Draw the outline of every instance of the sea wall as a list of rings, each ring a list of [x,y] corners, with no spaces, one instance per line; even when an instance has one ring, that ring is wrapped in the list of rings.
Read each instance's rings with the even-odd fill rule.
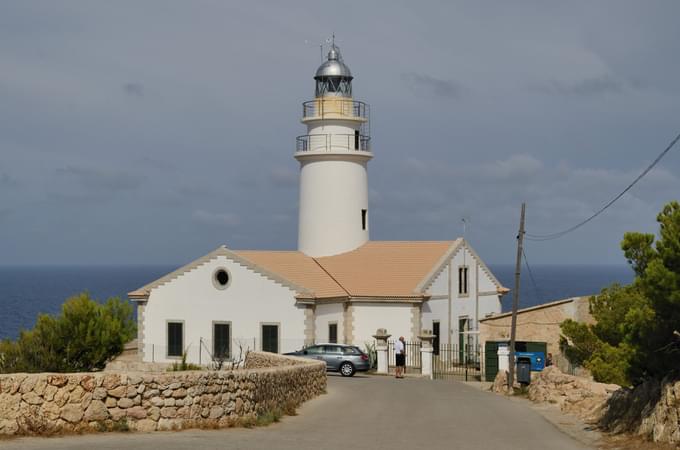
[[[325,365],[321,362],[254,352],[249,354],[245,369],[228,371],[146,372],[109,372],[58,374],[49,373],[0,375],[0,434],[49,434],[126,428],[142,431],[166,430],[196,427],[226,427],[254,421],[260,415],[273,410],[288,411],[325,391],[326,385]]]

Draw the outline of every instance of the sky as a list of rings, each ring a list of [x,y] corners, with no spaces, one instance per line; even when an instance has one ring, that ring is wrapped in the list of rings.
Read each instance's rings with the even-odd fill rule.
[[[680,132],[680,1],[379,1],[372,2],[276,1],[14,1],[0,3],[0,265],[89,264],[184,264],[224,244],[233,249],[296,249],[299,164],[293,158],[296,136],[307,133],[300,121],[302,102],[314,98],[314,73],[321,61],[319,45],[333,33],[353,76],[354,98],[370,103],[373,159],[369,164],[370,231],[372,240],[448,240],[463,235],[462,218],[468,222],[464,235],[488,264],[514,263],[520,203],[527,202],[527,232],[538,234],[557,232],[589,216],[631,182]],[[665,203],[680,198],[680,147],[676,148],[628,194],[594,221],[559,240],[526,243],[527,258],[534,264],[626,264],[618,245],[625,231],[657,232],[655,217]]]

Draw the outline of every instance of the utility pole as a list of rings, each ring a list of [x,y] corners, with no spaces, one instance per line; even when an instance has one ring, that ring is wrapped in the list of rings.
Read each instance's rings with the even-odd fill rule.
[[[525,203],[522,203],[519,230],[517,238],[517,252],[515,274],[515,284],[513,294],[513,299],[511,325],[510,341],[509,368],[508,384],[511,391],[513,389],[515,372],[515,346],[516,332],[517,312],[519,303],[520,291],[520,274],[523,251],[523,244],[525,217]]]

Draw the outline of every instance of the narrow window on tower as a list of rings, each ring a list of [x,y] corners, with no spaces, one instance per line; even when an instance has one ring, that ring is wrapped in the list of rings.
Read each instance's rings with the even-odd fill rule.
[[[360,139],[359,130],[355,130],[354,139],[354,146],[355,150],[359,150],[360,148]]]
[[[459,294],[466,295],[468,294],[468,266],[459,266],[458,270],[459,284],[458,282],[459,290]]]
[[[362,209],[361,212],[362,230],[366,230],[367,224],[367,209]]]

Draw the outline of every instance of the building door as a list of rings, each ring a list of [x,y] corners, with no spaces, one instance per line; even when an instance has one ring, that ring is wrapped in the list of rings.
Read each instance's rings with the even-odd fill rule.
[[[469,319],[466,317],[460,317],[459,320],[459,363],[465,363],[466,345],[466,337],[468,329],[468,325]]]
[[[438,321],[433,321],[432,326],[432,331],[434,336],[435,336],[433,340],[433,354],[435,355],[439,355],[440,351],[440,322]]]
[[[337,323],[331,323],[327,326],[329,327],[328,332],[328,342],[331,343],[337,343]]]
[[[279,353],[279,326],[274,324],[262,324],[262,351],[275,353]]]

